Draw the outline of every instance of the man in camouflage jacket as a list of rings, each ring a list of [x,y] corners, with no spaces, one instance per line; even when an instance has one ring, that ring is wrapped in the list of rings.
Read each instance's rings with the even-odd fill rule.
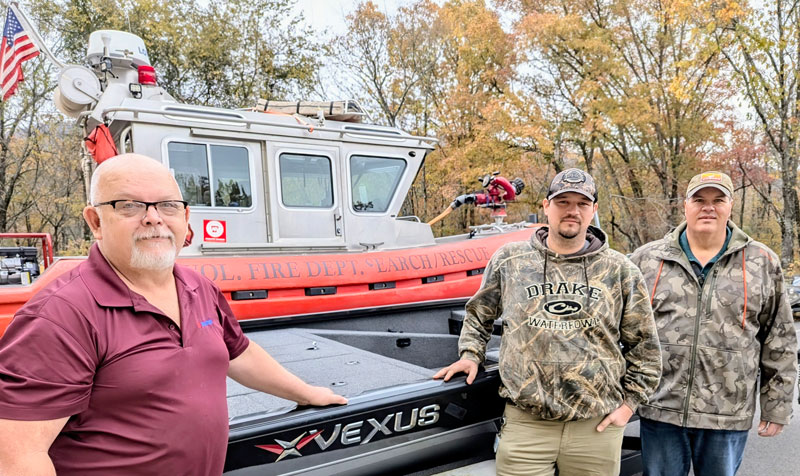
[[[660,352],[648,295],[640,272],[624,255],[609,249],[604,232],[588,225],[597,208],[595,187],[591,176],[577,169],[570,169],[556,175],[543,204],[550,226],[538,228],[529,241],[510,243],[500,248],[488,263],[480,290],[469,301],[459,344],[460,360],[435,375],[447,379],[457,372],[467,372],[470,384],[484,358],[494,321],[502,318],[504,331],[499,356],[500,394],[508,400],[497,455],[497,474],[552,475],[557,467],[561,476],[593,474],[618,475],[623,428],[638,405],[645,403],[658,384],[661,369]]]
[[[648,404],[639,407],[645,475],[687,475],[691,463],[696,474],[733,475],[738,469],[755,411],[756,394],[760,394],[761,420],[758,431],[761,436],[776,436],[790,420],[796,372],[796,336],[790,308],[786,299],[782,271],[778,257],[768,247],[752,239],[728,219],[732,208],[733,186],[729,176],[717,171],[696,175],[690,183],[684,205],[686,220],[662,239],[645,245],[634,252],[632,259],[642,270],[649,289],[662,349],[663,375],[657,391]]]

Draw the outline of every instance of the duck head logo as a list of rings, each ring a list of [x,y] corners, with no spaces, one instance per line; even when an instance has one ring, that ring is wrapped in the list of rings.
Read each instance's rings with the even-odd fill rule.
[[[565,316],[575,314],[581,311],[583,306],[579,302],[571,300],[560,300],[549,302],[544,306],[544,310],[550,314],[561,316]]]

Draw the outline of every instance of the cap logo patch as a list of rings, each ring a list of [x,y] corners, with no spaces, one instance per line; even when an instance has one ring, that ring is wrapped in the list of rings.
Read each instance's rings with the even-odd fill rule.
[[[584,174],[577,170],[568,170],[562,179],[566,182],[573,183],[579,183],[587,181]]]
[[[702,183],[709,182],[722,182],[722,175],[718,173],[703,173],[700,178],[700,182]]]

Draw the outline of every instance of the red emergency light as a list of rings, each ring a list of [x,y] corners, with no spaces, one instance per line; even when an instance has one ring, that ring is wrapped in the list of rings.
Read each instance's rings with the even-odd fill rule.
[[[151,85],[153,86],[157,85],[156,74],[155,69],[151,66],[147,65],[143,65],[138,67],[138,82],[142,85]]]

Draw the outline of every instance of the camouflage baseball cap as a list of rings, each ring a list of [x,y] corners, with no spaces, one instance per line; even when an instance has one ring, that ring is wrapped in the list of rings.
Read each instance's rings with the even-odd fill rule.
[[[563,193],[570,192],[580,193],[595,202],[597,201],[597,192],[593,178],[588,173],[576,168],[570,168],[558,173],[553,179],[548,190],[547,199],[550,200],[554,197]]]
[[[694,176],[690,181],[687,190],[687,198],[691,197],[698,191],[707,187],[713,187],[725,193],[729,198],[733,198],[733,186],[731,178],[727,174],[716,171],[707,171]]]

